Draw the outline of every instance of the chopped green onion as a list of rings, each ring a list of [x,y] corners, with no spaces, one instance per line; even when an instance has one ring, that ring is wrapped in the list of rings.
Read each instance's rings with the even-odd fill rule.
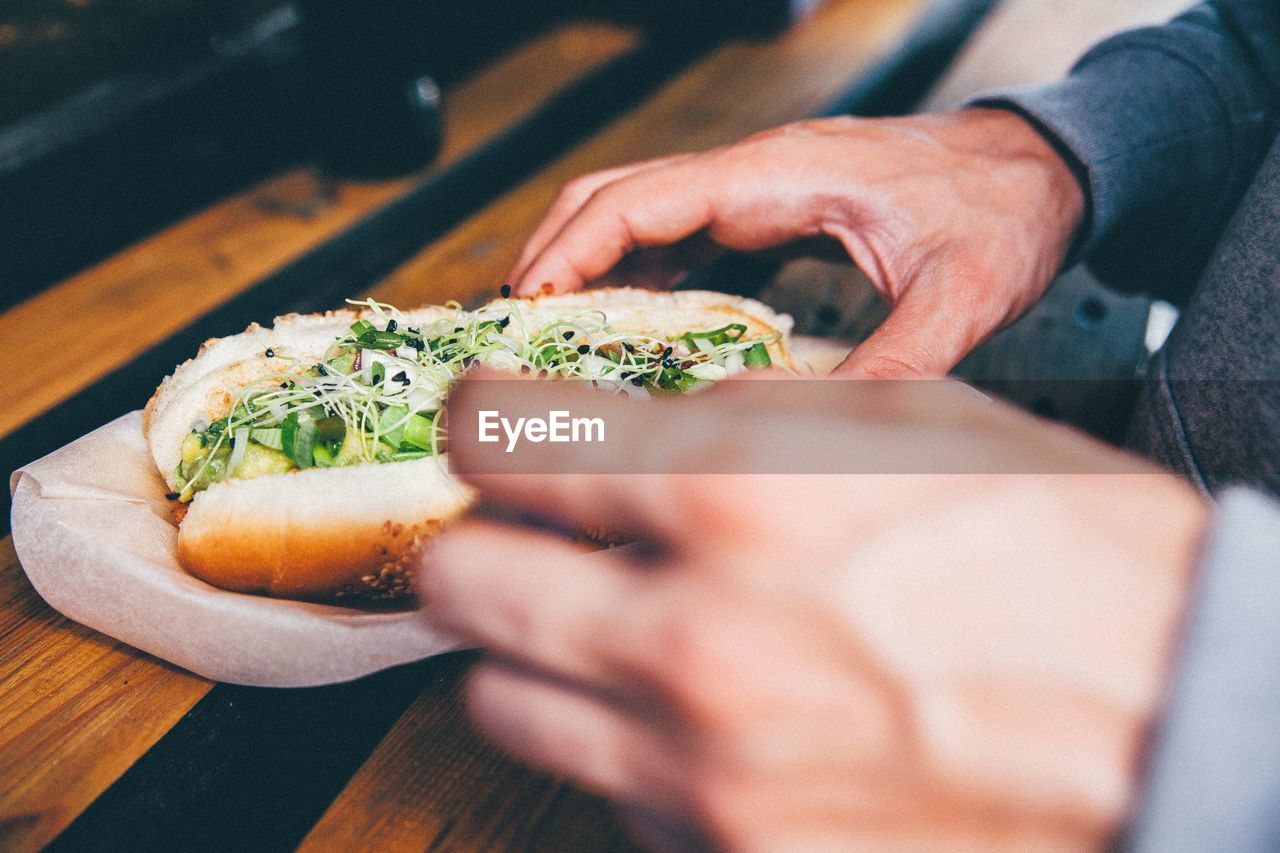
[[[249,435],[250,439],[263,446],[276,450],[283,450],[282,430],[279,428],[255,428],[250,430]]]
[[[435,429],[433,420],[420,414],[415,414],[409,420],[403,430],[402,442],[425,451],[431,451],[435,435]]]
[[[405,336],[395,332],[372,330],[358,336],[357,341],[362,346],[377,349],[393,349],[402,345],[405,340]]]
[[[760,342],[751,346],[746,352],[744,359],[745,366],[749,368],[768,367],[772,365],[772,360],[769,354],[765,343]]]
[[[737,342],[748,329],[744,324],[732,323],[719,328],[702,332],[690,332],[682,335],[680,339],[691,351],[696,346],[695,341],[702,339],[713,345],[720,345]]]
[[[315,420],[309,410],[299,410],[288,414],[282,424],[282,449],[301,470],[310,467],[314,464],[314,452],[316,432]]]
[[[448,307],[456,313],[416,328],[392,324],[384,304],[368,301],[355,303],[373,310],[369,317],[350,324],[350,336],[337,337],[317,364],[289,359],[290,368],[257,379],[243,390],[226,416],[197,431],[200,455],[181,464],[174,475],[184,500],[208,484],[234,475],[227,463],[233,451],[233,433],[265,447],[282,451],[300,468],[415,459],[434,454],[440,440],[438,402],[468,365],[478,361],[511,371],[537,371],[553,377],[586,379],[631,394],[626,382],[643,389],[681,392],[744,367],[769,367],[772,363],[767,347],[777,336],[747,336],[747,324],[735,323],[664,339],[645,334],[617,332],[602,311],[580,312],[534,328],[515,302],[500,318],[488,311],[468,312],[455,303]]]
[[[398,448],[404,439],[406,425],[402,423],[409,414],[408,406],[396,405],[384,409],[379,420],[378,429],[381,438],[394,448]]]

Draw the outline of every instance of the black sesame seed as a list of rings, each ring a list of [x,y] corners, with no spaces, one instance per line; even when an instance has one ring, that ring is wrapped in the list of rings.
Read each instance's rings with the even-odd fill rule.
[[[271,358],[275,358],[275,353],[273,348],[266,348],[265,353],[266,357]]]
[[[644,385],[644,379],[638,376],[630,379],[631,384],[638,387]]]
[[[409,380],[405,371],[401,371],[393,377],[393,381],[399,382],[405,384],[409,384],[410,380]]]
[[[663,352],[661,356],[664,360],[669,358],[673,351],[673,349],[671,346],[667,346]]]
[[[510,316],[507,316],[500,319],[497,323],[498,327],[503,329],[507,328],[511,320]]]
[[[590,351],[591,347],[587,344],[582,344],[577,347],[577,352],[580,354],[586,354]]]
[[[511,294],[512,290],[511,286],[508,284],[503,284],[500,288],[500,293],[503,298],[509,298]]]
[[[393,332],[397,331],[398,325],[396,320],[390,319],[387,324],[386,331],[389,332]]]
[[[566,330],[563,334],[564,340],[569,340],[573,338],[575,334],[573,330]]]
[[[323,364],[317,364],[315,368],[320,376],[327,376],[328,372]]]
[[[634,346],[628,342],[623,342],[623,346],[627,352],[634,352],[635,350]]]
[[[177,500],[180,496],[178,492],[168,492],[165,494],[165,498],[170,501]]]

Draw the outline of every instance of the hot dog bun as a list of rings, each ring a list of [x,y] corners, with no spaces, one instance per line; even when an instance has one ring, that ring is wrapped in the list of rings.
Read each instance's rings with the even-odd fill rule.
[[[472,491],[447,474],[447,459],[442,456],[408,461],[303,470],[216,482],[190,500],[179,528],[178,555],[183,566],[198,578],[225,589],[307,599],[355,597],[391,599],[410,593],[412,565],[423,544],[470,504]],[[241,334],[207,341],[197,354],[164,380],[144,410],[144,430],[154,461],[172,491],[183,441],[193,428],[225,416],[245,384],[281,370],[282,360],[316,361],[355,321],[372,316],[368,309],[279,317],[270,328],[254,324]],[[786,340],[792,321],[753,300],[707,292],[658,293],[631,289],[604,289],[524,300],[501,300],[479,309],[480,316],[508,316],[515,304],[524,323],[537,328],[574,312],[602,311],[614,330],[663,338],[734,323],[746,325],[750,336],[772,335],[769,351],[775,363],[791,365]],[[457,314],[454,308],[429,307],[384,313],[405,327],[426,327]]]

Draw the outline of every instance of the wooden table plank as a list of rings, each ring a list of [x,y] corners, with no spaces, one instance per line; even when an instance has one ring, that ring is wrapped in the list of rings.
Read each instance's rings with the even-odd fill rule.
[[[718,52],[631,115],[491,207],[398,271],[376,294],[405,303],[470,295],[492,287],[511,263],[522,239],[563,180],[579,172],[665,151],[718,144],[759,128],[810,113],[830,97],[881,47],[897,35],[918,3],[842,0],[774,44],[734,45]],[[34,848],[57,832],[205,693],[210,685],[62,619],[39,602],[22,577],[6,538],[0,585],[0,675],[9,686],[0,698],[0,763],[6,779],[22,779],[0,795],[0,825],[7,847]],[[305,174],[293,173],[188,221],[56,289],[61,300],[31,303],[0,318],[0,335],[50,322],[71,342],[94,336],[100,362],[67,384],[36,391],[6,387],[0,394],[0,435],[13,428],[288,259],[275,251],[298,253],[341,229],[366,211],[406,191],[406,182],[341,187],[335,204],[306,220],[302,210],[316,189]],[[503,760],[461,720],[456,679],[431,683],[316,827],[307,845],[326,846],[357,838],[366,846],[384,837],[389,845],[432,840],[470,848],[499,849],[544,838],[553,846],[625,847],[601,803]],[[624,49],[626,34],[605,30],[586,50],[599,61]],[[112,311],[132,317],[129,335],[142,334],[146,341],[117,340],[121,327],[97,329]],[[518,83],[489,80],[489,88],[515,84],[516,90],[498,99],[527,94],[528,75]],[[93,289],[105,287],[120,304],[94,302]],[[138,327],[137,318],[156,315],[154,334]],[[559,835],[547,836],[538,826],[557,826]],[[176,262],[180,247],[191,257]]]
[[[375,849],[389,853],[429,850],[538,851],[628,851],[635,848],[614,821],[611,808],[601,800],[583,795],[565,783],[512,764],[467,722],[459,693],[463,668],[456,665],[425,686],[419,697],[384,739],[352,785],[344,791],[337,807],[330,809],[299,846],[301,851]]]
[[[327,182],[305,168],[288,172],[180,222],[0,315],[0,340],[29,340],[35,329],[48,344],[46,357],[32,357],[0,387],[0,437],[10,432],[316,246],[334,237],[373,211],[395,200],[535,110],[546,98],[639,43],[635,32],[601,24],[565,26],[531,42],[446,93],[446,144],[436,164],[419,174],[382,182]]]
[[[488,207],[406,263],[371,292],[377,299],[404,306],[455,299],[465,301],[500,285],[524,241],[564,182],[582,173],[673,152],[704,149],[731,142],[753,132],[817,113],[838,95],[879,55],[896,44],[925,3],[918,0],[830,0],[808,19],[774,42],[729,44],[683,74],[641,106]]]
[[[372,291],[374,297],[405,306],[453,298],[464,301],[493,290],[558,187],[573,175],[633,159],[723,143],[760,129],[817,112],[881,52],[896,42],[921,4],[912,0],[833,0],[816,15],[773,43],[729,45],[689,70],[652,99],[422,252]],[[384,850],[628,849],[626,838],[602,803],[562,783],[556,784],[498,756],[464,721],[456,678],[428,685],[324,815],[301,846],[306,850],[366,848]]]
[[[211,683],[62,617],[43,602],[22,574],[10,536],[0,541],[0,686],[0,831],[0,848],[13,851],[37,849],[51,839],[158,739],[209,690]]]
[[[0,436],[9,432],[272,271],[419,185],[431,172],[391,181],[326,186],[306,170],[295,170],[203,212],[0,315],[0,337],[23,341],[37,328],[56,358],[32,358],[0,391]],[[20,569],[9,536],[0,541],[0,739],[0,848],[19,850],[38,848],[61,830],[208,692],[212,684],[61,617],[39,599]],[[435,170],[448,165],[533,111],[543,99],[637,44],[635,32],[593,24],[563,27],[514,52],[448,93],[449,136]]]

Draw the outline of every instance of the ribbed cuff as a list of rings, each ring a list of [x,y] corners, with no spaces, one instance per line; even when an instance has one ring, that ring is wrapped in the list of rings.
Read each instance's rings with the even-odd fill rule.
[[[1007,109],[1025,117],[1059,152],[1081,182],[1087,202],[1085,223],[1073,251],[1073,260],[1089,254],[1098,243],[1121,228],[1140,229],[1146,225],[1175,244],[1198,243],[1207,224],[1224,222],[1239,194],[1231,188],[1246,181],[1256,158],[1240,157],[1242,135],[1252,144],[1252,134],[1238,132],[1240,124],[1266,125],[1268,105],[1259,97],[1256,79],[1236,49],[1213,29],[1183,21],[1163,27],[1132,31],[1108,40],[1085,55],[1067,79],[1048,85],[1012,87],[980,93],[968,105]],[[1186,237],[1171,233],[1181,228],[1190,232]]]

